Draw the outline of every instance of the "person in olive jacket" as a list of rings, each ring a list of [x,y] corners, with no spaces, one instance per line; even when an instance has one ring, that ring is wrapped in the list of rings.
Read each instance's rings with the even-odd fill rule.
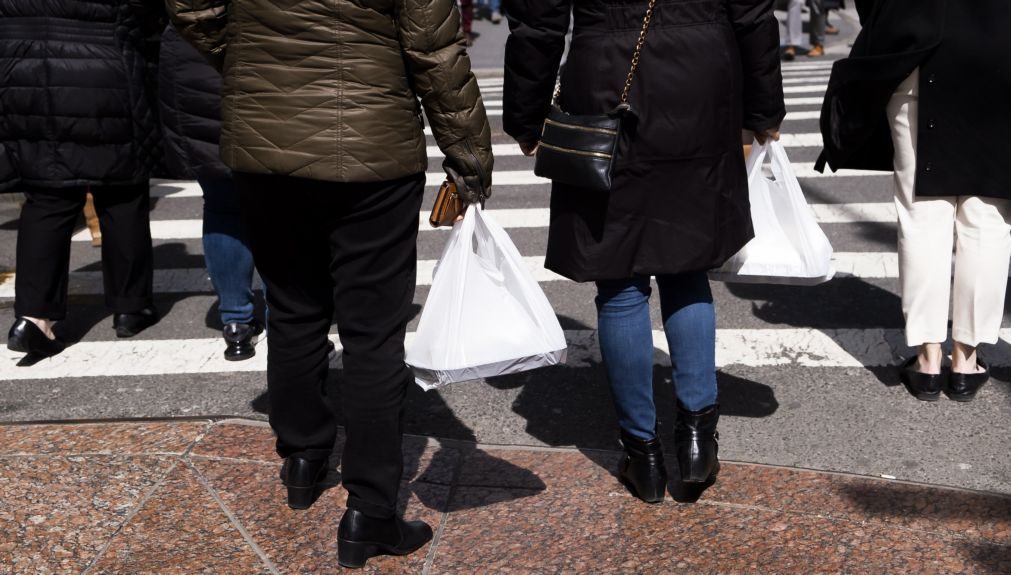
[[[335,317],[344,351],[340,403],[345,431],[341,476],[349,500],[338,530],[338,560],[343,566],[358,567],[378,553],[407,554],[421,547],[433,534],[424,522],[406,522],[395,515],[402,470],[401,417],[406,392],[414,377],[404,362],[404,340],[416,283],[416,240],[427,162],[421,110],[423,106],[445,159],[444,166],[466,202],[482,202],[490,191],[492,162],[489,125],[466,49],[454,0],[307,0],[281,9],[270,0],[168,0],[172,19],[178,30],[224,71],[221,154],[238,183],[255,263],[265,283],[268,306],[268,384],[271,424],[277,435],[277,452],[286,459],[282,472],[290,506],[303,509],[311,504],[337,435],[337,419],[328,407],[336,390],[326,388],[330,321]]]
[[[162,5],[135,0],[0,0],[0,190],[22,191],[26,198],[18,227],[15,320],[8,337],[8,349],[36,356],[59,354],[65,344],[52,333],[53,323],[66,317],[71,237],[91,189],[101,229],[105,304],[114,312],[113,323],[118,337],[130,337],[158,321],[153,305],[153,258],[149,222],[149,177],[158,159],[159,135],[148,82],[148,65],[155,57],[147,40],[162,27],[165,14]]]
[[[712,482],[718,469],[716,431],[719,412],[715,368],[715,313],[706,271],[722,264],[752,238],[747,176],[741,146],[742,127],[755,132],[759,138],[776,137],[785,113],[780,67],[778,27],[771,0],[663,0],[656,2],[629,100],[638,118],[618,153],[610,192],[599,192],[553,183],[546,267],[575,281],[596,281],[599,339],[627,455],[620,468],[621,478],[636,496],[651,503],[663,500],[666,477],[653,397],[653,346],[649,305],[651,275],[656,277],[660,292],[661,314],[671,355],[678,406],[675,441],[683,493],[688,499]],[[560,108],[568,114],[605,114],[618,104],[647,9],[654,4],[645,0],[506,0],[505,7],[511,31],[507,44],[504,89],[504,127],[526,153],[533,154],[549,109],[572,12],[574,23],[569,54],[561,77]]]
[[[1011,37],[1006,30],[1011,18],[1011,4],[1003,0],[864,0],[857,3],[863,26],[849,57],[834,64],[820,123],[825,145],[818,167],[894,171],[895,203],[898,219],[899,276],[907,344],[918,349],[900,368],[900,376],[907,389],[920,400],[937,400],[942,391],[953,400],[970,401],[988,378],[988,366],[977,354],[978,345],[997,343],[1004,310],[1011,246],[1011,173],[1008,169],[1008,135],[1011,131],[1008,95],[1011,91]],[[949,302],[953,345],[949,374],[943,362],[942,344],[948,340]],[[954,247],[954,282],[951,274]]]

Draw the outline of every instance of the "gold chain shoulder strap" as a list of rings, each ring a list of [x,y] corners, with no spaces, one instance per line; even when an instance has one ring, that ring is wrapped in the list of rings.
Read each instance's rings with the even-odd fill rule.
[[[656,0],[650,0],[643,22],[643,24],[632,59],[631,65],[620,100],[621,104],[627,104],[629,95],[637,69],[639,64],[641,52],[643,48],[655,7]]]

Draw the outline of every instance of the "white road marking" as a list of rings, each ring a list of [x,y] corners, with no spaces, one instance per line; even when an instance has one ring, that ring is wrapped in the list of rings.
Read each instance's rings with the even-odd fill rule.
[[[199,338],[195,339],[143,340],[136,339],[77,343],[58,355],[41,361],[32,366],[20,367],[15,365],[24,355],[0,348],[0,382],[20,380],[49,380],[62,378],[146,376],[213,373],[264,372],[266,367],[265,343],[258,343],[260,351],[251,359],[239,362],[230,362],[223,359],[221,338]],[[900,358],[912,352],[904,344],[904,333],[898,329],[832,329],[785,328],[781,329],[717,329],[716,362],[719,367],[735,365],[755,367],[790,366],[822,368],[845,367],[877,367],[898,365]],[[565,332],[569,347],[568,361],[562,369],[599,365],[600,360],[595,330],[571,330]],[[988,352],[987,359],[993,366],[1011,366],[1009,345],[997,345]],[[653,330],[654,348],[661,354],[666,353],[667,345],[663,331]],[[1011,344],[1011,329],[1004,329],[999,333],[1002,340]],[[413,342],[415,333],[408,333],[406,340],[408,348]],[[332,339],[340,350],[339,337],[331,334]],[[656,359],[663,365],[667,360],[661,356]]]

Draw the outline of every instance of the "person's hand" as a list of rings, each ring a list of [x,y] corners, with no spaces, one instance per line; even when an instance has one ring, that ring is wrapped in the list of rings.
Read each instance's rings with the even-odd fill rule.
[[[761,132],[755,132],[755,137],[759,143],[763,145],[767,143],[770,139],[774,141],[779,141],[780,137],[780,130],[778,126],[776,127],[767,129]]]
[[[531,157],[535,155],[538,148],[539,142],[522,143],[518,143],[522,153],[526,156]]]
[[[479,203],[483,206],[485,201],[490,195],[490,190],[484,184],[480,175],[462,175],[453,168],[449,166],[443,166],[449,178],[456,186],[458,195],[465,205]]]

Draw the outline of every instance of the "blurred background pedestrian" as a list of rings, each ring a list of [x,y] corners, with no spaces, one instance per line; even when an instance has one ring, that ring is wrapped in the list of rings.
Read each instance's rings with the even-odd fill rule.
[[[71,238],[91,190],[101,230],[105,304],[114,314],[112,323],[118,337],[131,337],[159,320],[153,304],[153,257],[149,221],[149,176],[158,159],[159,134],[148,72],[157,56],[148,39],[165,25],[162,4],[135,0],[107,0],[103,2],[0,0],[0,146],[0,190],[11,189],[25,194],[18,230],[15,289],[15,322],[9,333],[9,349],[43,357],[59,353],[66,344],[53,333],[53,323],[66,318]]]
[[[803,9],[806,3],[809,13],[809,39],[810,47],[807,51],[807,56],[814,58],[825,56],[824,45],[827,26],[827,11],[825,7],[826,0],[788,0],[787,9],[787,20],[786,24],[787,32],[786,46],[783,52],[783,59],[790,61],[794,60],[802,47],[803,39],[803,21],[802,17]]]

